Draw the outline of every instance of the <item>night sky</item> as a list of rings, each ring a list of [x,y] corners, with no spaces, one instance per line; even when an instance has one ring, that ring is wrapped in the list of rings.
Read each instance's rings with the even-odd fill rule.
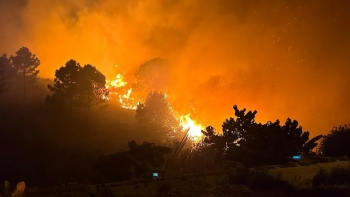
[[[114,65],[118,64],[127,74],[127,80],[133,80],[133,73],[141,63],[156,57],[162,57],[169,60],[171,67],[171,73],[163,77],[159,83],[168,84],[161,90],[166,90],[175,110],[181,113],[191,112],[190,105],[194,108],[192,117],[206,125],[211,124],[220,130],[221,123],[233,114],[232,105],[237,104],[239,108],[258,111],[257,121],[275,120],[279,118],[283,124],[287,117],[298,120],[305,130],[309,130],[312,136],[329,132],[332,127],[350,123],[350,37],[350,1],[342,0],[80,0],[76,1],[64,0],[43,1],[39,0],[5,0],[0,6],[0,53],[13,54],[20,46],[26,46],[41,59],[40,76],[53,78],[54,71],[72,57],[83,64],[88,63],[95,65],[109,78],[113,78],[116,73]]]

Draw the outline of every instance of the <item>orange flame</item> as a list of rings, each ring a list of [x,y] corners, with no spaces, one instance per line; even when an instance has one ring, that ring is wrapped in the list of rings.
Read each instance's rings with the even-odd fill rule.
[[[108,81],[106,81],[107,83],[106,87],[109,88],[113,88],[111,87],[116,88],[122,87],[128,84],[127,83],[127,82],[124,81],[124,76],[120,74],[117,74],[114,80],[110,81],[106,80]]]
[[[190,114],[188,114],[184,116],[180,116],[180,125],[185,129],[189,129],[189,137],[194,141],[199,141],[203,135],[201,131],[205,128],[202,125],[198,124],[193,120],[191,119]]]
[[[135,101],[135,99],[131,97],[132,89],[132,88],[127,89],[127,87],[125,87],[129,84],[125,81],[124,80],[124,76],[121,74],[117,74],[115,78],[112,80],[106,80],[106,87],[110,90],[110,94],[114,94],[118,95],[120,104],[122,108],[135,110],[137,109],[137,105],[139,102],[140,101]],[[114,66],[117,67],[118,65]]]
[[[124,80],[124,76],[121,74],[117,74],[114,80],[109,81],[108,79],[106,82],[106,87],[110,90],[110,94],[117,94],[119,98],[119,102],[123,108],[127,109],[136,110],[140,100],[135,101],[135,99],[131,97],[132,92],[132,88],[127,89],[126,87],[128,83]],[[204,127],[202,125],[198,124],[192,118],[191,120],[190,114],[186,114],[188,115],[181,116],[177,119],[179,119],[179,123],[183,130],[189,129],[189,136],[191,140],[197,142],[201,139],[202,135],[201,131]],[[165,97],[167,97],[167,95],[165,92]]]
[[[135,99],[131,97],[130,96],[132,92],[132,88],[128,89],[126,93],[122,95],[119,95],[119,101],[122,107],[126,109],[130,109],[135,110],[137,109],[137,104],[138,106],[139,101],[135,102]]]

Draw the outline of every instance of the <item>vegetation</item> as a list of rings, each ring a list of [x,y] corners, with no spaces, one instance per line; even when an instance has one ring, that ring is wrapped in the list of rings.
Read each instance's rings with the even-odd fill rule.
[[[14,71],[16,75],[17,82],[22,83],[23,95],[24,103],[26,99],[26,93],[28,86],[30,86],[34,85],[36,79],[38,74],[39,74],[39,70],[37,68],[40,64],[40,60],[34,55],[36,54],[32,54],[27,47],[22,47],[17,51],[15,56],[11,56],[10,59],[12,68]]]
[[[180,126],[162,89],[155,81],[162,80],[153,78],[154,73],[165,72],[169,74],[169,66],[166,61],[158,58],[142,64],[135,74],[140,88],[149,93],[145,100],[139,103],[136,111],[128,110],[109,102],[109,91],[106,85],[106,78],[97,68],[89,64],[82,66],[76,61],[72,59],[55,71],[53,80],[38,78],[40,59],[26,47],[21,47],[14,56],[9,57],[5,54],[0,57],[0,120],[0,158],[1,164],[0,181],[19,182],[24,181],[28,187],[50,188],[58,185],[78,183],[86,186],[95,184],[119,182],[119,190],[126,191],[125,187],[152,195],[199,196],[228,196],[235,194],[255,196],[264,195],[272,196],[271,192],[284,193],[296,196],[305,196],[319,192],[343,192],[338,188],[334,191],[334,185],[344,185],[350,182],[350,166],[323,165],[322,161],[331,161],[349,155],[350,128],[346,125],[335,128],[326,136],[316,136],[310,140],[308,131],[304,131],[296,120],[287,119],[282,126],[279,120],[262,124],[255,121],[256,111],[239,110],[237,106],[233,106],[235,118],[230,117],[223,122],[221,133],[210,125],[203,131],[204,137],[200,142],[189,147],[185,147],[188,137]],[[117,189],[108,188],[103,195],[115,193]],[[293,155],[301,155],[301,161],[292,161]],[[153,179],[152,172],[159,172],[161,177]],[[320,152],[314,152],[319,143]],[[9,196],[8,187],[5,183],[6,192]],[[350,188],[345,188],[344,192],[348,192]],[[24,188],[24,184],[16,187]],[[297,176],[291,174],[302,174]]]
[[[0,64],[0,96],[5,93],[7,88],[6,89],[6,85],[4,73],[4,65],[1,61]]]
[[[325,156],[332,157],[338,157],[345,156],[350,157],[350,143],[349,145],[348,141],[350,138],[350,129],[349,125],[343,125],[345,126],[334,127],[330,132],[328,135],[324,136],[324,140],[323,138],[320,148],[321,153]]]
[[[269,122],[265,124],[257,123],[254,121],[257,111],[245,113],[246,109],[241,110],[240,111],[236,105],[234,107],[236,119],[232,118],[228,119],[223,123],[222,130],[222,134],[217,134],[214,128],[209,126],[203,134],[205,135],[203,142],[212,147],[221,158],[236,161],[242,162],[247,165],[255,165],[278,164],[286,163],[288,161],[287,157],[291,157],[302,153],[307,156],[317,145],[317,141],[321,139],[322,135],[317,136],[310,140],[309,139],[309,131],[303,132],[302,127],[298,126],[298,122],[295,120],[287,119],[285,125],[281,126],[279,119],[275,122]]]
[[[175,137],[181,130],[179,126],[179,122],[175,119],[174,114],[169,103],[166,99],[165,93],[159,92],[150,92],[146,99],[144,103],[139,103],[137,107],[135,117],[137,121],[139,128],[147,135],[151,135],[155,132],[158,132],[159,139],[152,139],[159,142],[168,141],[167,139],[171,139]],[[163,118],[157,118],[161,116]]]
[[[94,67],[88,64],[82,67],[75,60],[71,60],[66,63],[66,65],[59,68],[55,73],[54,85],[48,85],[49,90],[54,93],[52,96],[47,96],[46,99],[47,103],[54,106],[58,105],[67,107],[71,109],[76,106],[91,109],[91,107],[98,105],[105,102],[108,97],[109,91],[105,86],[106,82],[105,76]]]
[[[166,60],[161,58],[154,58],[140,65],[134,75],[136,79],[136,83],[132,84],[135,89],[148,92],[153,91],[165,91],[165,89],[169,83],[170,74],[171,68]]]

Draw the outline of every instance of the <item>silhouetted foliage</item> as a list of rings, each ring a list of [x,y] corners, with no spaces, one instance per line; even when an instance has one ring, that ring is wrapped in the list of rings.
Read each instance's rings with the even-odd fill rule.
[[[17,76],[16,71],[13,67],[12,63],[10,59],[11,58],[8,58],[6,54],[2,54],[4,55],[0,56],[0,63],[2,64],[3,76],[6,83],[8,85],[12,84],[15,79],[16,81]]]
[[[170,137],[174,137],[178,131],[182,131],[179,125],[179,122],[175,119],[174,114],[168,102],[164,93],[160,92],[151,92],[147,97],[144,103],[140,103],[138,104],[135,117],[138,122],[138,124],[144,133],[153,134],[157,140],[165,140]]]
[[[150,60],[139,66],[138,70],[136,71],[134,75],[137,81],[134,85],[135,90],[148,91],[146,92],[155,91],[162,91],[164,87],[166,87],[167,86],[169,81],[170,67],[168,63],[165,59],[159,58],[155,58]]]
[[[74,97],[77,93],[78,83],[77,85],[78,77],[78,73],[81,68],[80,64],[78,63],[74,60],[69,60],[65,65],[65,66],[60,67],[55,73],[54,84],[53,86],[49,85],[48,84],[48,89],[54,93],[52,96],[52,101],[57,100],[61,100],[65,102],[65,104],[69,106],[69,107],[73,107],[73,101]],[[47,101],[49,102],[51,97],[47,97]]]
[[[224,163],[225,161],[223,160],[221,155],[220,155],[211,147],[208,144],[200,142],[201,143],[196,144],[190,149],[186,149],[179,153],[178,157],[175,161],[171,161],[175,164],[173,164],[174,171],[178,171],[182,173],[197,173],[210,170],[213,171],[220,170],[221,168],[225,168]],[[230,164],[230,167],[234,166]]]
[[[133,156],[134,159],[141,162],[147,161],[149,163],[154,167],[158,167],[158,168],[162,166],[165,160],[164,159],[164,155],[165,155],[171,152],[171,150],[169,147],[156,145],[156,144],[148,142],[145,142],[140,145],[139,145],[133,140],[128,143],[129,149],[129,154]]]
[[[7,85],[5,81],[4,66],[4,65],[0,60],[0,96],[2,96],[7,90]]]
[[[109,91],[106,87],[106,79],[104,75],[94,67],[93,66],[88,64],[79,70],[78,74],[78,85],[77,98],[76,104],[80,106],[86,107],[89,109],[93,106],[95,106],[105,102],[108,97],[109,93]]]
[[[25,96],[27,87],[33,85],[39,72],[40,71],[36,68],[40,65],[40,61],[36,56],[36,55],[31,53],[30,50],[26,47],[22,47],[17,51],[15,56],[11,56],[10,59],[12,63],[14,69],[16,73],[18,78],[23,85],[23,93],[25,98]]]
[[[322,185],[328,186],[331,185],[339,185],[350,184],[350,170],[349,168],[339,167],[335,167],[328,171],[322,168],[321,168],[313,178],[312,183],[314,187],[318,187]]]
[[[316,136],[305,143],[303,147],[303,153],[308,154],[312,153],[314,154],[316,153],[311,151],[317,147],[319,143],[316,142],[320,141],[323,137],[323,135],[319,135],[317,136]]]
[[[164,162],[164,155],[171,153],[171,148],[163,146],[158,146],[153,143],[145,142],[141,144],[137,144],[135,141],[131,141],[128,143],[129,149],[128,151],[124,151],[114,154],[102,156],[99,159],[96,163],[95,168],[98,172],[99,176],[96,181],[104,181],[108,182],[115,181],[121,181],[128,180],[132,178],[150,178],[152,175],[152,169],[160,169]]]
[[[66,65],[59,68],[55,73],[54,85],[48,85],[48,89],[54,93],[53,95],[46,98],[46,102],[50,104],[57,103],[61,105],[64,104],[70,108],[74,106],[90,108],[105,102],[108,97],[109,92],[105,85],[106,85],[106,81],[105,76],[94,67],[88,64],[82,67],[75,60],[71,60],[66,63]]]
[[[234,105],[235,118],[228,118],[222,125],[222,134],[218,134],[214,128],[210,126],[204,131],[205,139],[191,148],[180,152],[183,147],[185,140],[177,144],[176,148],[170,148],[169,143],[165,146],[159,145],[159,141],[178,139],[184,135],[177,121],[164,93],[160,92],[151,92],[143,103],[139,103],[136,113],[125,109],[115,108],[113,114],[96,111],[88,116],[78,110],[68,117],[66,111],[62,113],[47,113],[41,100],[48,92],[33,92],[28,88],[28,92],[38,97],[29,105],[19,107],[17,101],[4,103],[0,101],[0,167],[0,183],[6,179],[15,182],[25,180],[28,185],[49,186],[71,182],[78,182],[87,184],[129,180],[133,178],[151,178],[152,172],[157,171],[164,175],[169,171],[186,173],[216,171],[221,169],[230,170],[234,168],[239,172],[231,181],[235,183],[250,185],[254,189],[264,189],[271,185],[283,186],[266,174],[258,174],[246,167],[236,167],[245,164],[250,165],[277,164],[286,162],[286,158],[299,153],[309,154],[315,147],[322,136],[317,136],[309,140],[309,133],[302,130],[297,121],[288,118],[283,126],[278,120],[264,124],[255,122],[256,111],[246,113],[246,109],[240,110]],[[24,86],[24,92],[28,84],[35,81],[45,84],[44,90],[48,89],[54,93],[46,98],[46,102],[59,109],[77,107],[91,108],[105,102],[109,92],[105,85],[105,76],[91,65],[82,66],[74,60],[69,61],[55,72],[55,78],[53,84],[46,86],[51,80],[37,78],[40,61],[27,48],[22,47],[14,57],[0,56],[0,94],[10,89],[4,100],[19,97],[16,93],[10,94],[13,89],[20,89],[15,87],[16,83]],[[166,86],[171,68],[164,59],[156,58],[142,65],[135,75],[142,90],[159,90]],[[349,126],[335,128],[321,143],[324,154],[328,156],[339,156],[348,155]],[[340,184],[349,183],[349,170],[338,169],[322,175],[324,179],[318,177],[320,183]],[[113,153],[125,138],[142,140],[150,138],[158,143],[145,142],[139,145],[134,141],[128,142],[128,150],[109,155],[99,156],[101,152]],[[221,82],[218,77],[209,82],[214,85]],[[131,116],[120,121],[119,116]],[[138,127],[134,125],[134,116],[138,122]]]
[[[308,154],[317,144],[316,141],[322,137],[318,136],[309,141],[309,132],[303,132],[302,127],[298,127],[298,123],[295,119],[294,121],[288,118],[285,125],[281,126],[279,120],[275,122],[267,122],[266,124],[256,123],[255,118],[257,111],[245,113],[247,109],[239,110],[236,105],[233,108],[235,112],[236,119],[230,118],[225,121],[222,126],[222,134],[217,134],[213,127],[207,127],[206,130],[201,132],[205,135],[203,142],[207,144],[215,150],[217,154],[227,159],[237,161],[241,161],[247,164],[253,165],[264,164],[283,163],[287,161],[286,158],[295,155],[304,151]]]
[[[332,157],[346,156],[350,157],[350,129],[349,125],[343,125],[345,126],[334,127],[330,132],[330,133],[323,138],[320,145],[320,149],[321,153],[325,156]]]

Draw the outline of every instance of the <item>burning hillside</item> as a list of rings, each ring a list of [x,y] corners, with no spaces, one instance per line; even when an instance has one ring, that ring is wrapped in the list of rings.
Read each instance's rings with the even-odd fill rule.
[[[117,98],[122,108],[133,110],[136,110],[138,105],[145,99],[139,92],[134,91],[133,87],[137,85],[125,81],[123,74],[119,73],[113,80],[107,80],[106,86],[110,91],[110,99],[112,100],[115,98]],[[179,126],[183,128],[183,130],[189,129],[189,137],[194,141],[198,141],[202,135],[201,131],[205,128],[200,124],[191,118],[191,113],[184,115],[179,115],[175,117],[178,121],[180,125]],[[175,109],[170,109],[176,113],[173,114],[179,114]]]

